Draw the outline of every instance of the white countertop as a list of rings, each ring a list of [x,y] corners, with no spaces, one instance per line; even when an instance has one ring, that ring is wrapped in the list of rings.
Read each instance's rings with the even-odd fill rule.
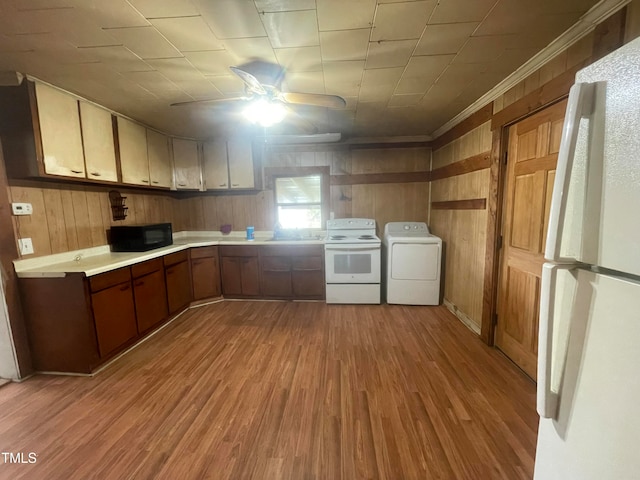
[[[272,240],[273,232],[263,231],[255,232],[255,239],[250,241],[245,239],[245,231],[235,231],[223,236],[220,232],[181,232],[174,234],[173,244],[169,246],[155,249],[145,252],[111,252],[108,245],[34,258],[14,260],[14,267],[18,277],[23,278],[48,278],[63,277],[70,273],[81,273],[88,277],[173,253],[190,248],[215,245],[324,245],[325,232],[315,232],[303,240]]]

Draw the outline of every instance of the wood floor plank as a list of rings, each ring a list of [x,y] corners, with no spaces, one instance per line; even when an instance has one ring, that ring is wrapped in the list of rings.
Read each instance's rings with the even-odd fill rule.
[[[0,464],[0,478],[23,479],[261,479],[527,479],[532,478],[537,425],[534,384],[498,351],[487,347],[443,307],[326,305],[315,303],[229,301],[192,309],[93,378],[39,376],[0,388],[0,447],[7,452],[37,452],[36,464]]]

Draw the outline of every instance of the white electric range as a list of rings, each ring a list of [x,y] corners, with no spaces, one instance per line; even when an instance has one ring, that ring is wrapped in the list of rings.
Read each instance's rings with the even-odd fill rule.
[[[380,304],[381,254],[381,240],[376,235],[376,225],[374,219],[352,218],[327,220],[327,235],[325,246],[326,302],[344,304]]]

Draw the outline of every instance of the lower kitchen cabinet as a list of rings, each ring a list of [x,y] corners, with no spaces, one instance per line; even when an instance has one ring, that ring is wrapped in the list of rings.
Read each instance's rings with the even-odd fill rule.
[[[199,300],[221,296],[220,268],[219,266],[218,247],[214,246],[209,247],[201,247],[191,249],[191,265],[193,292],[193,300]]]
[[[137,264],[131,267],[138,333],[142,334],[150,330],[154,327],[164,322],[168,317],[168,311],[164,267],[162,257]]]
[[[91,294],[91,300],[100,356],[105,357],[118,350],[136,337],[138,333],[136,325],[136,315],[132,287],[129,279],[125,283],[121,283]]]
[[[253,246],[220,246],[220,253],[222,291],[224,296],[241,298],[246,297],[256,297],[260,295],[259,269],[258,266],[258,249]]]
[[[325,299],[324,253],[322,245],[276,245],[278,246],[260,246],[261,282],[262,293],[264,297],[287,299]]]
[[[170,315],[186,308],[193,298],[192,293],[191,276],[188,251],[184,250],[164,257],[164,261],[168,307]]]

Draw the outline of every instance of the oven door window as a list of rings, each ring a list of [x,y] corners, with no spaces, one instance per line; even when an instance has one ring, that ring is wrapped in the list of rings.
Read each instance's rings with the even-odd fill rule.
[[[334,259],[334,273],[339,274],[370,274],[372,271],[372,255],[369,253],[348,253],[346,254],[335,254]]]

